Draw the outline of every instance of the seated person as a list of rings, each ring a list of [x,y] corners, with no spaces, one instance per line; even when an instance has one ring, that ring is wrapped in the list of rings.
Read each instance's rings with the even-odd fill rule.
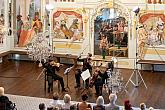
[[[141,103],[140,105],[140,109],[142,110],[146,110],[146,106],[145,103]]]
[[[96,105],[94,107],[93,105],[93,110],[105,110],[104,102],[104,98],[101,96],[99,96],[96,101]]]
[[[71,102],[71,96],[69,94],[65,94],[63,100],[64,100],[64,104],[62,104],[62,110],[70,110]]]
[[[53,99],[49,104],[49,108],[53,108],[58,107],[60,110],[62,106],[62,104],[59,100],[59,94],[55,92],[54,94],[53,92]]]
[[[62,90],[63,92],[67,92],[64,87],[64,82],[62,77],[55,73],[56,71],[54,70],[59,70],[60,63],[59,65],[59,63],[55,63],[53,60],[49,60],[49,61],[45,63],[42,61],[42,64],[44,68],[46,68],[47,75],[50,76],[55,80],[59,80],[60,84],[61,84]],[[52,84],[48,84],[49,88],[48,86],[48,92],[50,92],[50,86],[52,86],[53,82]]]
[[[78,105],[78,110],[92,110],[91,105],[87,103],[88,96],[86,95],[88,94],[84,94],[83,96],[82,94],[82,102],[78,103],[78,104],[77,107]]]
[[[125,100],[124,103],[124,110],[133,110],[129,100]]]
[[[109,95],[109,102],[110,100],[109,104],[105,107],[105,110],[120,110],[120,109],[118,105],[116,105],[117,95],[112,93]]]
[[[8,97],[4,95],[4,88],[2,87],[0,87],[0,103],[5,105],[3,106],[5,110],[10,110],[10,104],[11,104]]]

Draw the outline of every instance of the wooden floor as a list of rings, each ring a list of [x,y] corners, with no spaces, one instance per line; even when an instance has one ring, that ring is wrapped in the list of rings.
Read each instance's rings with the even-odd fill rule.
[[[3,86],[5,89],[5,93],[10,94],[21,95],[25,96],[42,97],[50,98],[52,97],[52,93],[49,94],[44,92],[44,75],[40,75],[42,76],[37,80],[36,80],[42,69],[43,68],[38,68],[38,67],[34,62],[16,61],[8,61],[1,64],[0,65],[0,86]],[[165,79],[165,73],[161,72],[158,72],[152,73],[149,71],[143,71],[142,75],[147,85],[148,89],[146,89],[142,83],[139,88],[135,88],[131,85],[133,84],[129,84],[127,90],[128,92],[124,91],[120,93],[118,93],[118,98],[117,102],[119,105],[123,105],[123,101],[126,99],[130,99],[133,106],[139,106],[140,102],[142,102],[146,103],[148,107],[153,106],[151,107],[165,109]],[[71,90],[71,92],[67,92],[72,95],[72,100],[79,101],[82,99],[80,97],[81,91],[74,89],[75,84],[74,71],[73,69],[69,75],[69,86]],[[122,76],[124,77],[124,81],[127,82],[132,72],[132,70],[121,69]],[[90,96],[89,101],[94,103],[96,98],[94,94],[95,93],[94,89],[90,91],[89,96]],[[66,76],[63,75],[64,69],[65,69],[69,66],[63,66],[60,71],[59,74],[64,77],[65,83],[66,86]],[[104,91],[103,96],[105,99],[105,103],[108,103],[108,94]],[[62,99],[62,97],[65,94],[60,92],[61,97],[59,98]],[[56,87],[54,87],[54,91],[58,91]]]

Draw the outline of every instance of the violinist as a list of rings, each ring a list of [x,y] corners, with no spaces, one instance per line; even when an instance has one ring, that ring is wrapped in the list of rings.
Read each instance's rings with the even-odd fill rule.
[[[52,77],[53,80],[58,80],[60,83],[62,88],[62,92],[67,92],[64,87],[64,82],[63,77],[62,77],[55,73],[55,72],[60,70],[59,69],[60,64],[58,63],[56,63],[52,60],[50,60],[47,62],[42,61],[42,64],[45,69],[46,69],[47,75]],[[52,81],[52,84],[48,84],[48,92],[50,92],[50,87],[53,83]]]
[[[91,59],[92,55],[91,53],[88,53],[87,57],[82,59],[78,58],[77,60],[83,62],[82,72],[79,68],[78,70],[77,68],[77,71],[75,75],[76,83],[76,84],[75,88],[79,88],[81,84],[80,83],[81,74],[84,70],[85,71],[88,69],[91,74],[92,72],[92,64],[91,66],[92,58]],[[88,78],[85,82],[85,88],[88,88],[89,86],[89,80]]]

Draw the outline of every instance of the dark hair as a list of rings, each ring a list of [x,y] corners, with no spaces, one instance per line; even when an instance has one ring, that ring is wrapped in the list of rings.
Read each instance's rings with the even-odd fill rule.
[[[44,103],[40,103],[39,105],[39,109],[42,110],[46,109],[45,108],[45,104]]]
[[[131,108],[132,110],[131,105],[129,100],[125,100],[124,103],[125,110],[131,110]]]
[[[89,57],[92,57],[92,54],[90,53],[88,53]]]
[[[58,100],[59,98],[59,94],[55,92],[54,94],[53,92],[53,100]]]
[[[88,98],[87,94],[83,94],[81,98],[82,98],[83,101],[86,101]]]

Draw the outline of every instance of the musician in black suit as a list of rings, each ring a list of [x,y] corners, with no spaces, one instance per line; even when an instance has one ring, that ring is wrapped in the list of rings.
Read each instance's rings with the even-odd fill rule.
[[[97,68],[94,73],[92,79],[94,76],[94,82],[96,93],[97,96],[102,95],[102,92],[103,82],[104,84],[103,80],[104,74],[102,74],[99,68]]]
[[[60,82],[62,89],[63,92],[67,92],[64,87],[64,82],[62,77],[57,74],[56,75],[56,70],[59,71],[59,65],[60,67],[59,63],[55,63],[53,60],[49,60],[49,61],[45,63],[42,61],[42,64],[45,69],[46,69],[47,75],[47,76],[51,76],[53,80],[58,80]],[[50,86],[53,84],[48,84],[48,92],[50,92]]]
[[[92,64],[91,66],[92,58],[91,60],[92,54],[88,53],[87,57],[82,59],[80,57],[82,56],[78,57],[77,61],[83,62],[83,64],[82,71],[79,69],[77,69],[75,76],[76,81],[76,85],[75,88],[79,88],[80,86],[80,82],[81,74],[84,70],[85,71],[88,69],[91,74],[92,72]],[[88,78],[85,82],[85,87],[88,88],[89,86],[89,80]]]

